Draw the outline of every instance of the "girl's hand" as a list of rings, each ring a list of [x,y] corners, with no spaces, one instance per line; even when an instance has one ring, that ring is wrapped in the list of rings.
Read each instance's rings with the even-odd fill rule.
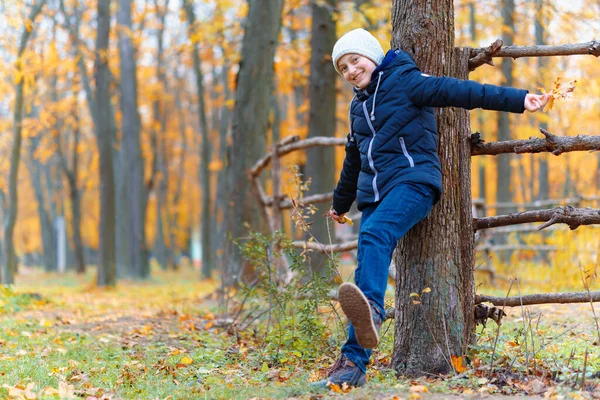
[[[524,108],[528,111],[533,113],[544,107],[547,103],[550,98],[551,94],[550,93],[546,94],[539,95],[535,94],[527,94],[524,101]]]
[[[329,212],[329,216],[335,221],[341,224],[344,224],[345,222],[344,214],[338,215],[336,211],[332,209]]]

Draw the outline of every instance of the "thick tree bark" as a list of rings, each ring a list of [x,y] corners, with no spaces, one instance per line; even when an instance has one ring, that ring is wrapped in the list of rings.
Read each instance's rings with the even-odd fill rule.
[[[132,38],[131,0],[119,0],[119,7],[117,15],[119,43],[120,66],[121,72],[120,77],[122,124],[121,157],[121,169],[125,183],[126,193],[123,193],[128,214],[127,233],[130,245],[128,249],[130,274],[136,278],[145,279],[150,275],[145,232],[146,210],[147,203],[144,170],[144,161],[142,157],[140,138],[140,123],[137,100],[137,81],[135,51]]]
[[[232,142],[228,149],[228,172],[227,181],[228,193],[226,223],[228,235],[237,240],[245,235],[247,223],[254,230],[263,230],[264,222],[259,220],[254,197],[247,195],[250,191],[250,183],[248,179],[248,170],[252,162],[260,157],[265,150],[268,121],[269,103],[272,95],[274,74],[273,61],[281,24],[282,0],[250,0],[247,26],[242,45],[240,68],[237,81],[236,100],[232,120]],[[242,262],[240,253],[234,247],[225,250],[228,259],[225,261],[224,284],[231,285],[238,279]]]
[[[405,375],[444,374],[452,370],[450,356],[463,356],[473,330],[472,311],[474,295],[474,241],[471,213],[471,195],[469,121],[468,113],[464,110],[445,108],[436,111],[439,140],[439,154],[442,168],[444,195],[426,219],[414,227],[397,245],[395,263],[397,267],[395,340],[392,365],[395,370]],[[393,33],[392,48],[399,47],[410,53],[423,72],[432,75],[450,75],[464,79],[468,78],[468,63],[469,51],[465,49],[454,50],[454,13],[452,0],[429,1],[425,0],[394,0],[392,12]],[[432,292],[424,294],[420,305],[414,305],[410,300],[410,293],[419,293],[428,286]]]
[[[201,229],[202,251],[202,276],[209,279],[214,268],[214,258],[211,252],[211,242],[214,235],[214,229],[211,229],[211,223],[212,214],[210,205],[211,199],[211,190],[209,166],[211,159],[211,149],[204,97],[203,76],[201,69],[201,61],[198,48],[197,43],[193,42],[192,52],[194,63],[194,69],[199,108],[198,112],[200,121],[201,138],[200,171],[200,176],[202,191],[202,206]],[[189,36],[191,37],[197,28],[196,23],[196,18],[191,0],[185,0],[184,5],[188,21]]]
[[[5,261],[2,266],[1,275],[1,283],[4,285],[9,285],[14,283],[14,277],[17,267],[17,259],[14,247],[14,230],[17,218],[18,198],[17,188],[22,136],[22,127],[24,96],[24,79],[22,78],[16,83],[16,94],[14,103],[13,124],[13,145],[10,157],[10,167],[8,185],[8,211],[4,219],[3,233],[4,235],[4,249],[6,253]],[[22,59],[21,59],[33,30],[29,28],[23,27],[22,33],[20,39],[15,67],[18,72],[22,72]],[[45,4],[45,0],[41,0],[33,6],[28,18],[30,21],[34,21],[40,12]]]
[[[115,190],[113,168],[113,134],[110,121],[110,96],[109,89],[110,73],[107,60],[110,26],[110,0],[98,0],[97,13],[97,26],[95,72],[96,88],[95,97],[93,102],[94,108],[95,132],[98,145],[99,157],[100,187],[100,241],[97,282],[98,286],[114,286],[116,282],[115,257]]]
[[[336,72],[331,61],[331,52],[336,40],[335,13],[337,0],[328,0],[323,4],[312,2],[311,55],[311,67],[309,89],[310,109],[308,127],[308,138],[319,136],[335,136],[336,114]],[[307,152],[305,173],[307,178],[311,179],[309,194],[316,194],[330,191],[335,184],[335,150],[327,147],[320,147]],[[321,217],[329,210],[329,204],[321,204],[317,209],[310,233],[321,243],[329,243],[328,231],[325,218]],[[329,259],[324,253],[315,252],[310,255],[310,262],[313,273],[324,276],[332,276],[332,271],[327,268]]]

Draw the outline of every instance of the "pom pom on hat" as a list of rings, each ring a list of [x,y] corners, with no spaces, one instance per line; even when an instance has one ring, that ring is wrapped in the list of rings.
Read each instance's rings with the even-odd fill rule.
[[[383,60],[385,56],[383,49],[377,39],[370,33],[363,29],[359,28],[351,31],[343,35],[335,44],[332,53],[332,58],[334,67],[339,74],[342,75],[337,64],[340,58],[347,54],[358,54],[366,57],[373,61],[378,66]]]

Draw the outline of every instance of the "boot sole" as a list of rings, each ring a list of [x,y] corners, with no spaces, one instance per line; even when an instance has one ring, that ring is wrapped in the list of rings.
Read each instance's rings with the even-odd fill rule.
[[[368,300],[359,288],[354,284],[346,282],[339,287],[338,298],[343,311],[354,327],[358,344],[365,349],[371,349],[376,347],[379,342],[379,336],[376,327],[374,323],[370,304]]]

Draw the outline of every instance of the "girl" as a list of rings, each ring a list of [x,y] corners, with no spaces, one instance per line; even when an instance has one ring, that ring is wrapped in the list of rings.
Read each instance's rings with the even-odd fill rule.
[[[369,363],[371,351],[379,342],[378,332],[385,315],[384,296],[391,257],[397,241],[413,226],[427,216],[442,194],[442,179],[440,163],[437,152],[437,133],[433,107],[453,106],[468,109],[478,108],[519,113],[537,111],[546,104],[550,95],[535,95],[519,89],[500,87],[447,77],[434,77],[421,73],[407,52],[400,50],[390,50],[385,54],[377,39],[364,29],[356,29],[342,36],[335,44],[332,55],[334,67],[354,88],[355,94],[349,106],[350,129],[341,176],[335,189],[330,216],[339,223],[344,223],[344,217],[355,200],[362,213],[358,243],[357,268],[355,272],[355,284],[345,283],[339,287],[339,302],[350,323],[348,339],[342,348],[340,357],[328,374],[328,379],[317,383],[324,386],[330,383],[362,386],[366,381],[366,367]]]

